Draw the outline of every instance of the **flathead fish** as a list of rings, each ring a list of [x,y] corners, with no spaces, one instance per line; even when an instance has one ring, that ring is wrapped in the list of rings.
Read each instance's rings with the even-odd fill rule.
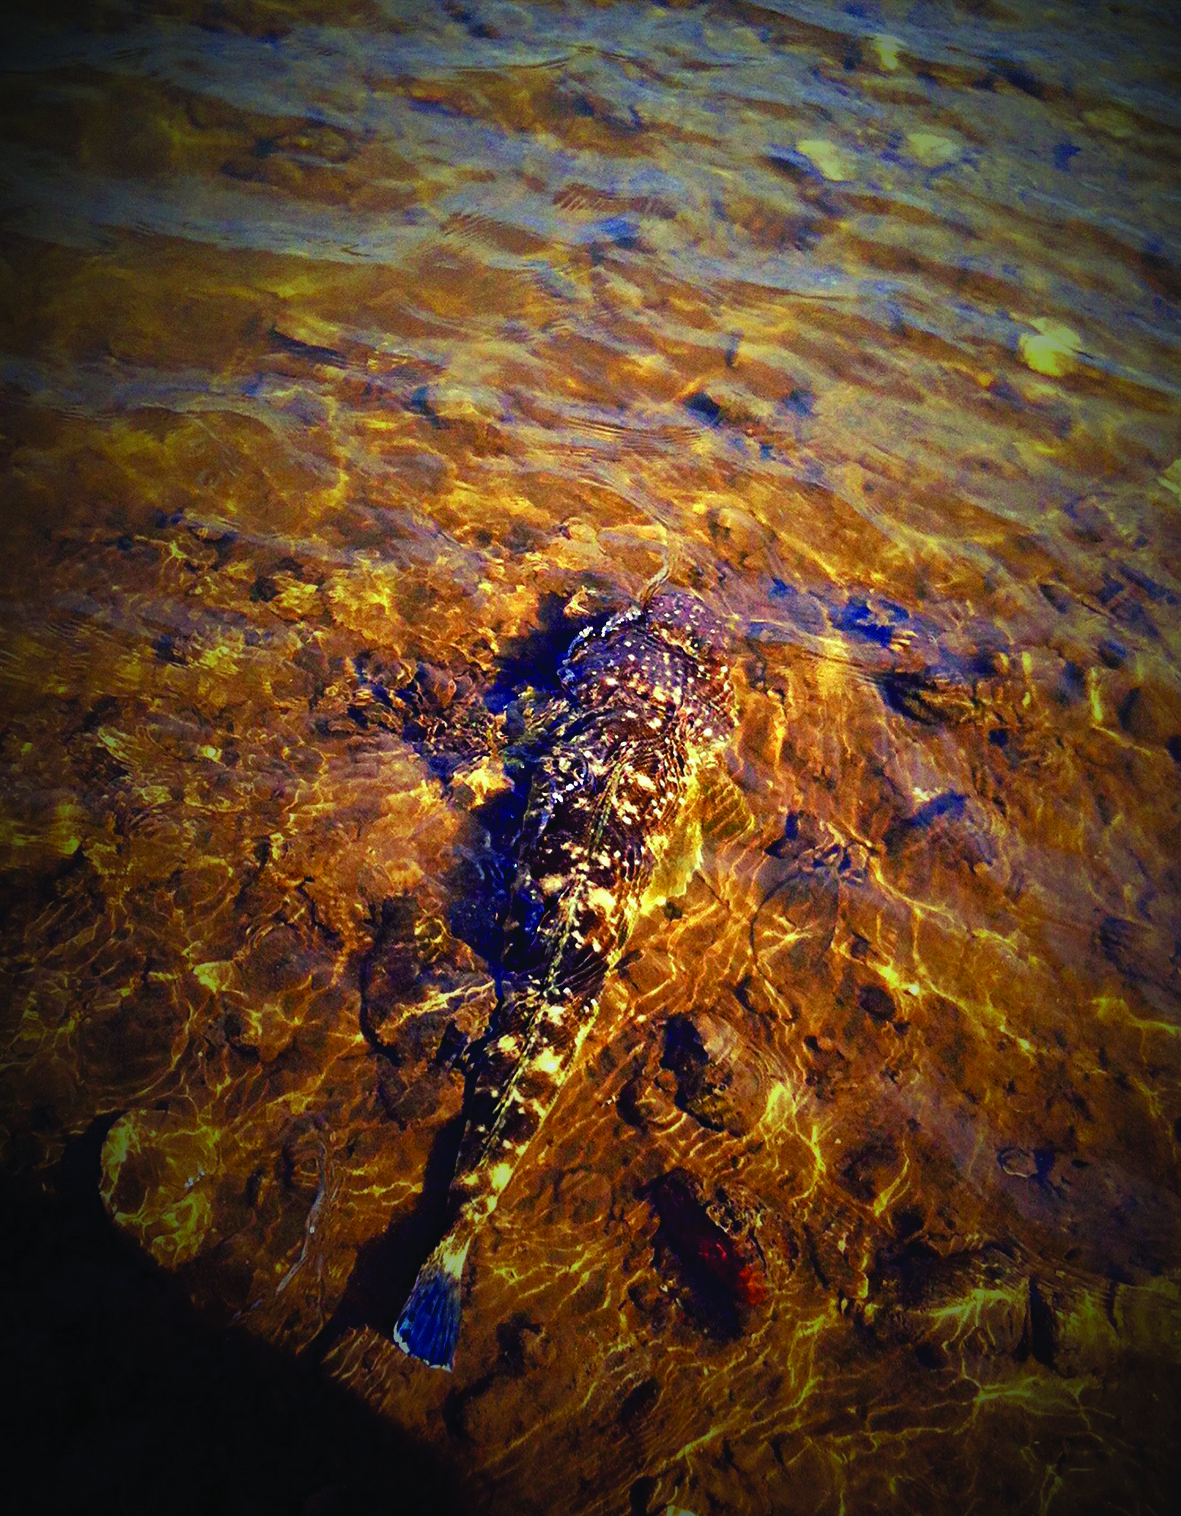
[[[469,1051],[464,1132],[449,1193],[447,1231],[420,1271],[394,1330],[394,1340],[405,1352],[433,1366],[451,1368],[459,1332],[463,1271],[473,1239],[493,1210],[555,1102],[592,1026],[606,977],[620,954],[697,771],[718,754],[734,728],[734,711],[725,628],[695,596],[668,588],[577,637],[558,672],[564,696],[537,761],[516,851],[517,872],[505,960],[506,986],[486,1034]]]

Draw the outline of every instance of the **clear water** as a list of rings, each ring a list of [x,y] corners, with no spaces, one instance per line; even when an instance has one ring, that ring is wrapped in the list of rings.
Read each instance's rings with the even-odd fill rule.
[[[5,51],[4,661],[5,1166],[51,1188],[70,1141],[102,1127],[97,1189],[111,1223],[214,1321],[297,1354],[458,1471],[473,1511],[1161,1511],[1171,1482],[1181,1324],[1178,1040],[1181,466],[1181,54],[1165,8],[1090,5],[544,4],[277,6],[90,6],[82,23],[30,23]],[[491,1004],[491,969],[463,895],[487,859],[513,701],[546,684],[564,639],[665,572],[733,620],[739,733],[701,793],[604,1002],[588,1053],[473,1254],[460,1355],[450,1377],[403,1358],[387,1330],[430,1237],[432,1188],[462,1092],[434,1056],[447,1027],[470,1036]],[[421,701],[412,722],[361,710],[360,654]],[[379,964],[384,1028],[367,1039],[362,994]]]

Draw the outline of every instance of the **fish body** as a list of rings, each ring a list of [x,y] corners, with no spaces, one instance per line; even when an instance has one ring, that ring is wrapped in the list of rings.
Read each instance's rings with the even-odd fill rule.
[[[735,723],[724,628],[694,595],[667,589],[577,637],[558,673],[565,697],[536,765],[517,847],[517,872],[504,959],[506,987],[486,1035],[470,1050],[465,1129],[449,1194],[447,1231],[422,1268],[393,1332],[402,1350],[434,1366],[451,1368],[459,1329],[461,1280],[469,1248],[550,1111],[593,1023],[604,982],[625,943],[696,771],[726,743]]]

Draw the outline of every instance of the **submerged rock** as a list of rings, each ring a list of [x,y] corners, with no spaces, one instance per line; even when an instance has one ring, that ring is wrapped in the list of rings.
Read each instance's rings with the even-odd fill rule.
[[[660,1222],[655,1241],[656,1267],[675,1293],[688,1315],[707,1335],[718,1340],[731,1340],[743,1333],[750,1310],[767,1299],[766,1262],[754,1234],[754,1208],[719,1187],[709,1198],[698,1180],[684,1169],[673,1169],[646,1186],[645,1195]]]
[[[743,1051],[737,1032],[728,1022],[709,1012],[673,1015],[666,1025],[661,1067],[672,1072],[676,1081],[675,1104],[711,1131],[740,1135],[750,1130],[761,1116],[764,1102],[759,1099],[759,1082],[753,1069],[743,1062]]]

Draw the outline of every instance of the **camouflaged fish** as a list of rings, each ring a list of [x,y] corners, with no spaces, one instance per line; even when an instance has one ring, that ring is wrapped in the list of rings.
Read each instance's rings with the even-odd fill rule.
[[[734,726],[734,710],[723,626],[686,591],[664,590],[575,639],[558,673],[566,696],[536,766],[517,848],[517,869],[503,993],[487,1034],[470,1051],[464,1134],[448,1199],[448,1231],[421,1269],[394,1331],[394,1341],[407,1353],[437,1367],[451,1368],[459,1330],[462,1274],[473,1237],[490,1214],[556,1100],[591,1028],[607,972],[619,956],[697,769],[724,746]]]

